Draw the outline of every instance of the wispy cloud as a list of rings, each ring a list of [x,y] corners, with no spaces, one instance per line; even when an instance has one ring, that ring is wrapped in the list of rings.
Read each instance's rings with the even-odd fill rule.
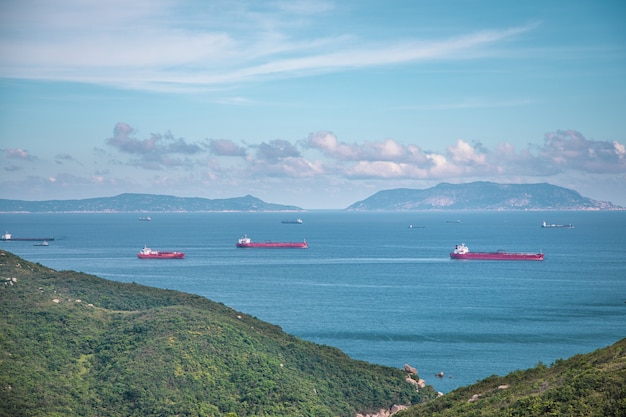
[[[522,98],[503,101],[504,100],[491,100],[483,98],[469,98],[465,99],[460,99],[456,102],[436,103],[420,105],[404,106],[397,108],[404,110],[414,110],[437,111],[454,110],[477,109],[500,108],[527,106],[537,102],[537,100],[528,98]]]
[[[26,150],[19,148],[8,148],[3,150],[5,157],[9,159],[16,159],[29,161],[33,161],[37,159],[37,157],[33,155]]]
[[[97,3],[83,3],[67,0],[51,3],[26,1],[16,3],[6,2],[0,7],[0,21],[5,29],[0,37],[0,76],[5,77],[95,83],[134,89],[187,91],[253,81],[260,78],[306,76],[311,74],[434,60],[455,60],[488,55],[491,48],[535,28],[535,24],[492,30],[481,30],[438,39],[390,39],[385,41],[365,39],[354,33],[335,33],[330,36],[324,36],[313,30],[316,16],[333,12],[335,6],[330,2],[272,2],[259,6],[252,2],[219,2],[219,7],[210,5],[203,6],[162,0],[152,1],[140,0],[130,5],[119,0]],[[196,18],[184,17],[179,8],[198,7]]]

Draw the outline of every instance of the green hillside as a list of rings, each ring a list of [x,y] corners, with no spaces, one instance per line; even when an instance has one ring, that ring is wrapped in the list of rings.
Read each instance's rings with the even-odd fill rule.
[[[499,417],[503,416],[518,417],[556,416],[597,417],[611,416],[616,417],[626,417],[626,338],[613,345],[588,354],[577,355],[566,360],[558,360],[550,367],[540,364],[534,368],[525,371],[519,370],[502,377],[492,376],[473,385],[460,388],[444,396],[425,404],[420,404],[398,413],[393,417],[441,417],[466,416]]]
[[[395,404],[415,404],[436,397],[432,387],[421,388],[418,394],[404,371],[353,360],[335,348],[316,345],[286,334],[279,328],[199,296],[112,281],[72,271],[57,271],[24,260],[6,251],[0,251],[0,416],[354,416],[357,412],[372,411]]]
[[[69,271],[56,271],[24,260],[6,251],[0,252],[0,417],[39,416],[352,416],[359,412],[372,412],[398,404],[419,404],[394,415],[398,417],[436,416],[626,416],[626,339],[606,348],[587,354],[499,377],[493,376],[470,386],[460,388],[439,398],[430,386],[416,390],[404,371],[353,360],[335,348],[313,344],[286,334],[279,328],[199,296],[106,280],[90,275]]]

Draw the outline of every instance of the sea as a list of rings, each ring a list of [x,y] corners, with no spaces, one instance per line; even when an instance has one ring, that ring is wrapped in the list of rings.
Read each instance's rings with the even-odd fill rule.
[[[281,327],[285,332],[315,343],[336,347],[354,359],[400,368],[408,364],[418,369],[421,378],[443,393],[494,375],[502,375],[606,347],[626,337],[626,211],[377,212],[313,211],[298,213],[257,213],[225,212],[195,213],[116,213],[0,214],[0,229],[18,237],[55,237],[46,248],[27,241],[0,242],[0,248],[57,270],[76,270],[108,279],[197,294]],[[545,261],[503,261],[451,260],[448,254],[461,242],[474,251],[504,250],[545,253]],[[309,249],[239,249],[234,244],[245,233],[254,241],[308,241]],[[145,260],[135,255],[146,245],[156,250],[185,251],[183,260]],[[573,224],[574,228],[541,228],[542,222]],[[302,224],[283,224],[298,217],[302,218]],[[152,221],[139,221],[149,215]]]

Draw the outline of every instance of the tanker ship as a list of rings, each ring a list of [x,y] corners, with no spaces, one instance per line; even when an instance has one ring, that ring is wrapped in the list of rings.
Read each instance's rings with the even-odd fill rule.
[[[301,249],[308,248],[308,244],[305,239],[303,242],[275,242],[271,241],[261,242],[254,242],[246,235],[245,235],[239,239],[236,244],[236,247],[241,248],[303,248]]]
[[[463,243],[461,245],[457,245],[452,253],[450,253],[450,258],[454,259],[469,260],[527,260],[542,261],[544,258],[544,253],[511,252],[500,250],[493,252],[470,252],[469,248]]]

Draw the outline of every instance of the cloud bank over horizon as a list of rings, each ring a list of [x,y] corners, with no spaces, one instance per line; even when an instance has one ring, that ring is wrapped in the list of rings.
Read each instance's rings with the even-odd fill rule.
[[[294,199],[299,184],[342,184],[355,181],[377,185],[378,189],[396,188],[393,181],[413,184],[412,188],[425,188],[437,182],[463,183],[483,178],[509,183],[549,182],[553,176],[558,186],[561,174],[586,175],[609,174],[626,175],[626,145],[617,141],[588,139],[581,133],[570,129],[545,133],[542,145],[529,145],[523,149],[516,149],[511,143],[503,142],[491,149],[479,142],[468,142],[460,138],[439,150],[425,150],[416,144],[403,144],[389,138],[377,141],[346,142],[329,131],[317,131],[301,139],[275,139],[252,144],[225,139],[186,139],[169,132],[148,134],[143,137],[128,123],[119,122],[114,126],[112,136],[103,139],[92,155],[92,160],[79,159],[66,150],[52,158],[54,162],[46,176],[29,175],[20,180],[3,180],[2,189],[20,188],[45,189],[48,196],[65,194],[63,190],[90,188],[90,196],[103,196],[111,185],[123,190],[163,190],[176,196],[176,187],[187,183],[184,189],[201,196],[212,195],[201,191],[203,186],[231,188],[233,195],[255,194],[255,190],[262,190],[278,178],[287,182],[286,196],[293,187]],[[3,148],[2,161],[5,172],[27,171],[35,161],[40,162],[50,158],[27,149]],[[189,187],[190,182],[201,186]]]

